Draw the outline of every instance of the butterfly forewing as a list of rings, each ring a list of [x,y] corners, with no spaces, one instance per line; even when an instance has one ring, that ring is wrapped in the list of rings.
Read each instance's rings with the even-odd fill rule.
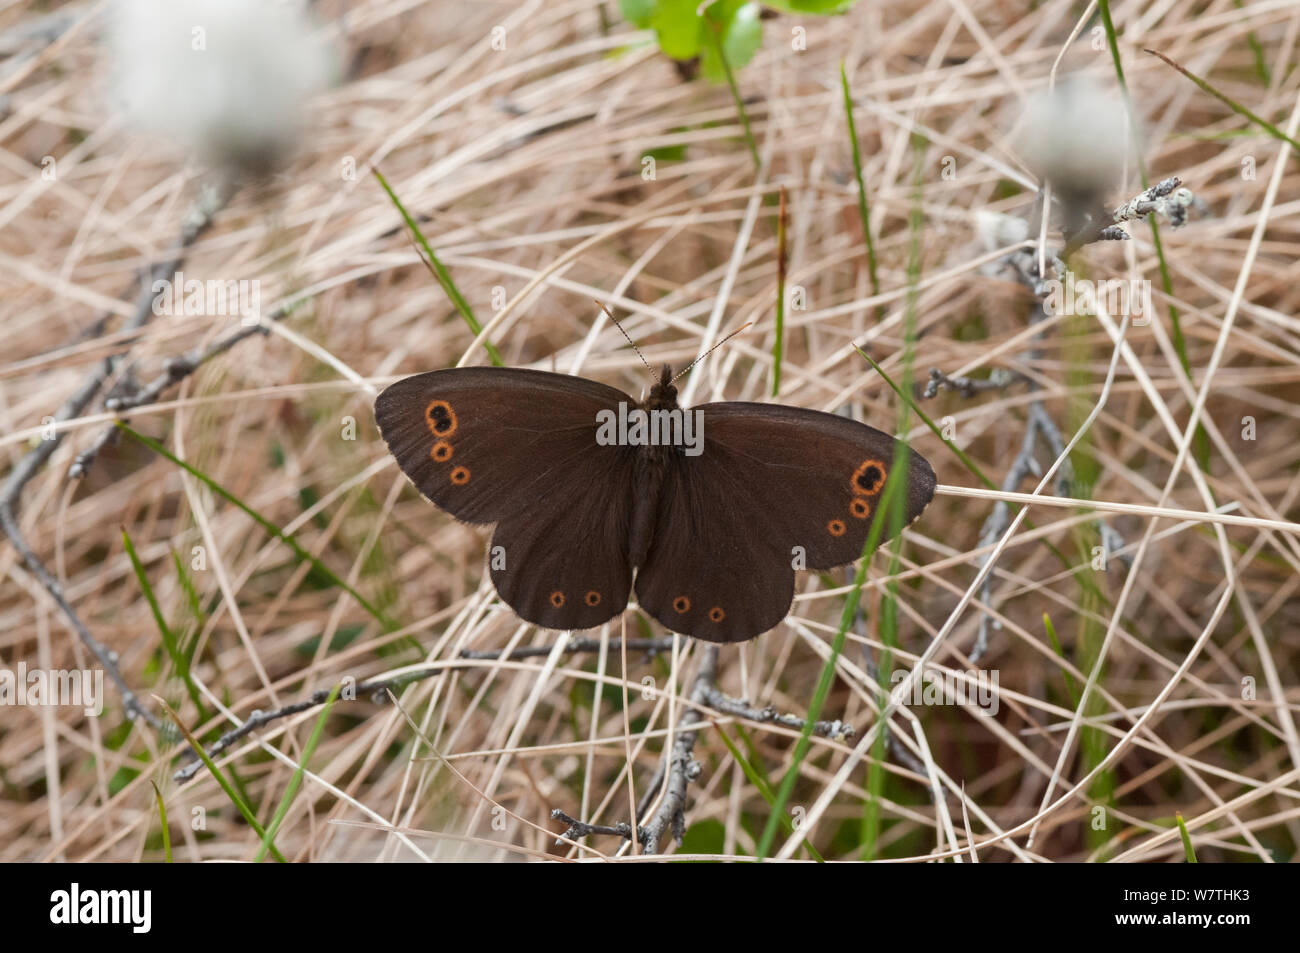
[[[627,447],[599,445],[597,413],[632,399],[612,387],[580,378],[525,369],[461,368],[421,374],[392,384],[375,402],[376,419],[386,443],[401,467],[424,496],[466,523],[498,523],[488,554],[489,569],[499,594],[523,619],[552,628],[571,629],[597,626],[625,607],[632,577],[627,544],[635,450]]]
[[[704,405],[705,449],[699,460],[712,470],[722,463],[741,472],[745,489],[765,516],[761,525],[754,529],[780,541],[800,569],[824,570],[859,559],[871,526],[880,514],[882,492],[901,444],[890,435],[850,419],[822,412],[779,405],[734,402]],[[913,450],[907,453],[908,471],[899,502],[904,510],[900,526],[910,525],[932,499],[937,480],[928,462]],[[892,537],[892,521],[883,527],[878,540],[883,541]],[[706,461],[711,451],[720,459],[711,464]]]
[[[487,524],[546,505],[547,494],[567,477],[566,468],[581,466],[582,455],[624,450],[596,445],[597,413],[631,399],[617,389],[581,378],[532,370],[476,367],[435,371],[400,380],[383,391],[376,400],[375,416],[383,438],[405,474],[427,498],[462,521]]]

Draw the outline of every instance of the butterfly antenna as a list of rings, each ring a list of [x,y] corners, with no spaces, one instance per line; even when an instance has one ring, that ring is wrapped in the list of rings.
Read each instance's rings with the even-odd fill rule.
[[[671,379],[674,381],[681,377],[719,348],[752,325],[751,321],[734,330],[699,357],[684,368],[676,375]]]
[[[642,361],[645,366],[650,370],[653,376],[654,370],[646,360],[635,343],[615,317],[607,306],[601,302],[597,301],[598,305],[620,331]]]

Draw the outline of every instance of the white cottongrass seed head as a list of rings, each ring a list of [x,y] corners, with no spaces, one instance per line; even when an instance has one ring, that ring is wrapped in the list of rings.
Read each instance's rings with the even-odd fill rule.
[[[288,157],[306,128],[307,99],[329,85],[336,75],[337,50],[323,38],[299,0],[114,0],[108,37],[113,73],[112,102],[133,129],[172,139],[202,164],[242,171],[269,171]]]
[[[1045,88],[1030,96],[1013,140],[1015,148],[1031,171],[1068,203],[1091,204],[1103,202],[1119,188],[1128,158],[1134,151],[1133,137],[1124,101],[1085,76],[1075,75],[1057,83],[1054,89]]]

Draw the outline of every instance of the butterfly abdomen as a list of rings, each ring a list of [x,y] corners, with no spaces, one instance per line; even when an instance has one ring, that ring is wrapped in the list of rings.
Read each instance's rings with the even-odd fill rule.
[[[629,552],[631,565],[636,568],[643,564],[654,537],[654,530],[659,514],[659,500],[673,447],[641,447],[637,456],[633,481],[633,505],[629,528]]]

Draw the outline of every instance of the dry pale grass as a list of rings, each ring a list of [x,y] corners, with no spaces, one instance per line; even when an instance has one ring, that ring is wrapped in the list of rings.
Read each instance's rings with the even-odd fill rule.
[[[974,584],[990,502],[944,490],[904,538],[897,667],[965,671],[983,607],[1001,623],[980,666],[999,675],[996,717],[954,706],[904,705],[890,719],[901,750],[885,757],[876,857],[922,860],[938,852],[982,860],[1180,859],[1174,812],[1182,812],[1202,861],[1287,860],[1300,842],[1299,537],[1300,454],[1296,404],[1300,374],[1300,166],[1295,155],[1140,49],[1154,46],[1295,136],[1300,105],[1295,56],[1300,9],[1289,0],[1114,4],[1132,99],[1148,124],[1151,179],[1178,174],[1207,206],[1184,230],[1162,229],[1174,296],[1161,292],[1150,228],[1135,223],[1132,242],[1089,245],[1077,264],[1095,276],[1153,279],[1157,321],[1125,329],[1108,315],[1052,322],[1031,356],[1024,289],[984,273],[974,220],[980,209],[1030,215],[1035,185],[1006,139],[1028,92],[1043,85],[1055,61],[1113,83],[1110,53],[1093,45],[1091,6],[1000,1],[863,2],[844,19],[768,20],[764,48],[738,75],[763,164],[757,178],[728,89],[683,79],[613,13],[609,33],[592,1],[511,3],[348,2],[352,77],[325,97],[292,168],[268,183],[239,190],[183,264],[187,277],[260,279],[263,308],[304,297],[276,333],[246,340],[130,419],[299,541],[401,624],[391,633],[205,485],[128,442],[107,451],[85,482],[69,483],[66,468],[110,418],[94,403],[22,496],[21,529],[138,691],[163,695],[205,736],[346,677],[370,679],[425,661],[442,673],[402,689],[399,709],[364,699],[336,706],[276,842],[295,860],[632,858],[631,848],[607,836],[556,848],[553,807],[609,824],[628,818],[628,755],[639,794],[674,728],[701,649],[684,638],[669,656],[601,656],[548,656],[508,662],[461,660],[459,651],[556,642],[501,608],[483,570],[484,534],[441,515],[409,487],[380,442],[369,410],[375,388],[409,372],[486,359],[422,263],[367,167],[376,163],[423,227],[508,362],[585,374],[640,393],[647,374],[592,301],[611,302],[651,361],[686,362],[735,324],[756,322],[690,379],[694,398],[762,398],[771,382],[777,242],[766,197],[783,183],[790,201],[789,281],[806,289],[808,309],[790,312],[781,400],[894,426],[898,399],[849,345],[864,344],[892,376],[900,375],[917,131],[921,134],[917,370],[980,375],[1002,367],[1032,378],[1067,440],[1097,411],[1075,454],[1079,494],[1131,508],[1108,515],[1132,561],[1093,571],[1094,515],[1076,507],[1036,505],[1004,545],[987,607]],[[101,107],[105,66],[93,26],[78,27],[4,76],[0,144],[0,297],[5,335],[0,401],[6,469],[32,447],[42,424],[106,355],[125,351],[143,381],[167,358],[225,333],[238,318],[156,318],[135,338],[120,333],[145,269],[170,249],[199,180],[173,153],[125,133]],[[178,859],[252,859],[259,841],[208,774],[181,785],[153,730],[127,723],[113,690],[101,719],[70,709],[9,709],[0,714],[0,859],[159,860],[163,855],[151,779],[163,789]],[[850,634],[824,714],[859,729],[850,742],[815,739],[792,798],[803,825],[775,842],[777,857],[860,858],[878,692],[863,668],[876,649],[887,553],[873,557],[863,620]],[[774,786],[789,763],[795,732],[713,714],[698,740],[684,852],[751,854],[769,808],[719,736],[725,734]],[[751,643],[721,651],[721,688],[796,715],[807,710],[846,596],[808,575],[788,622]],[[93,660],[10,545],[0,549],[0,659],[5,667],[84,668]],[[1020,444],[1031,394],[1022,383],[969,398],[948,392],[921,404],[999,484]],[[282,720],[222,759],[264,823],[280,802],[317,714]],[[199,638],[194,673],[214,721],[198,725],[122,545],[127,528],[168,621]],[[843,59],[853,87],[883,293],[871,295],[837,70]],[[932,433],[918,425],[909,434],[948,488],[980,485]],[[187,565],[202,546],[207,568],[192,573],[204,613],[195,623],[171,552]],[[1209,437],[1209,469],[1201,474],[1185,428],[1197,406]],[[1170,309],[1178,308],[1193,373],[1185,377],[1171,343]],[[1086,724],[1074,698],[1103,652]],[[36,14],[6,5],[0,34],[16,30]],[[656,149],[656,179],[642,179],[642,157]],[[791,49],[793,23],[807,28],[807,50]],[[58,157],[57,179],[41,179],[42,156]],[[495,25],[506,27],[505,52],[486,42]],[[1260,81],[1252,41],[1272,73]],[[1064,646],[1051,648],[1045,612]]]

